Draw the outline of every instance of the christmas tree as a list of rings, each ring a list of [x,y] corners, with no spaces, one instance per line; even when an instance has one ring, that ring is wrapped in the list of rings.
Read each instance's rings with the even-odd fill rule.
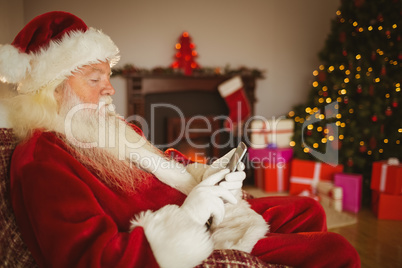
[[[363,174],[363,190],[364,202],[368,202],[371,174],[371,168],[373,161],[383,160],[395,157],[402,161],[402,95],[401,91],[402,75],[402,10],[401,0],[343,0],[332,22],[332,28],[324,47],[319,54],[321,64],[318,69],[313,72],[314,81],[306,104],[297,106],[288,115],[295,120],[295,130],[293,142],[295,157],[303,159],[314,159],[312,152],[323,152],[329,149],[336,150],[339,163],[344,165],[344,171]],[[332,109],[327,108],[331,103]]]
[[[198,69],[199,67],[198,63],[194,60],[197,56],[197,52],[195,51],[195,47],[194,42],[193,44],[191,38],[188,33],[189,32],[183,32],[183,33],[179,39],[179,41],[175,46],[175,47],[177,51],[175,55],[175,60],[171,67],[175,69],[179,69],[183,71],[185,75],[191,75],[193,71],[193,69]]]

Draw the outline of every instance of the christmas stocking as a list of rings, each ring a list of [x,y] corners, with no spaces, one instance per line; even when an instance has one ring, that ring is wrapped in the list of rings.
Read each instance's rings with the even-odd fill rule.
[[[235,76],[219,85],[218,90],[220,94],[224,99],[229,109],[229,117],[224,123],[224,127],[228,129],[233,130],[236,125],[240,124],[244,121],[251,115],[251,111],[250,104],[247,98],[246,94],[244,90],[242,81],[239,76]]]

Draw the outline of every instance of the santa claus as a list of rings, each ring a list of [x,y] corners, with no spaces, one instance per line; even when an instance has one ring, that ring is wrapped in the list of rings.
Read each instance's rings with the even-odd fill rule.
[[[114,110],[111,97],[115,92],[110,82],[111,67],[119,60],[117,47],[107,35],[98,30],[89,27],[78,17],[66,12],[49,12],[35,18],[24,27],[11,44],[0,46],[0,77],[3,81],[17,84],[18,95],[9,100],[10,119],[15,133],[20,142],[13,155],[11,167],[11,195],[14,212],[24,240],[40,267],[192,267],[200,263],[216,249],[235,249],[248,252],[259,257],[264,261],[297,266],[359,266],[359,258],[352,246],[340,236],[326,232],[325,216],[320,205],[311,199],[298,197],[253,199],[246,201],[241,198],[241,188],[245,175],[242,164],[234,173],[225,168],[233,150],[210,165],[195,163],[187,165],[170,158],[147,141],[139,129],[125,122]]]

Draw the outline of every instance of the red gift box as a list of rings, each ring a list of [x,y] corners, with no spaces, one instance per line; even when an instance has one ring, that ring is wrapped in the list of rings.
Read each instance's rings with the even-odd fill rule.
[[[248,151],[249,155],[249,159],[254,169],[254,178],[255,186],[266,191],[273,192],[280,192],[288,190],[289,172],[289,162],[291,161],[293,154],[293,148],[263,148],[259,149],[253,148],[249,148]]]
[[[314,195],[316,192],[316,188],[319,181],[333,181],[333,177],[335,173],[339,173],[343,171],[343,165],[330,166],[329,164],[307,160],[293,159],[291,163],[290,187],[289,191],[291,195],[296,195],[300,193],[305,190],[311,191]]]
[[[264,190],[267,192],[281,192],[288,191],[289,187],[289,174],[290,170],[289,168],[290,164],[288,163],[281,163],[283,164],[272,165],[265,167],[264,168],[265,175],[264,186]]]
[[[377,161],[373,163],[372,170],[371,185],[371,189],[380,192],[394,195],[398,195],[402,194],[402,164],[390,164],[389,161]]]
[[[402,195],[393,195],[382,193],[378,191],[372,190],[372,209],[378,219],[395,220],[402,220]]]
[[[255,162],[254,165],[254,183],[257,188],[264,190],[265,184],[265,172],[261,162]]]

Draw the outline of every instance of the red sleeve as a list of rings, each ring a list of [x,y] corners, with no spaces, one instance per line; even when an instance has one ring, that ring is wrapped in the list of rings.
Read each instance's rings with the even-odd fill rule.
[[[80,177],[84,171],[80,170],[79,165],[62,150],[54,148],[46,152],[52,155],[51,160],[47,161],[40,159],[31,160],[28,152],[16,149],[17,156],[25,159],[22,167],[17,163],[12,167],[13,175],[11,188],[12,200],[16,218],[24,239],[40,267],[158,267],[149,244],[141,227],[136,228],[131,232],[121,230],[110,215],[111,211],[105,211],[98,199],[99,197],[94,195],[92,185]],[[113,194],[109,198],[113,203]],[[72,168],[75,164],[79,168]]]

